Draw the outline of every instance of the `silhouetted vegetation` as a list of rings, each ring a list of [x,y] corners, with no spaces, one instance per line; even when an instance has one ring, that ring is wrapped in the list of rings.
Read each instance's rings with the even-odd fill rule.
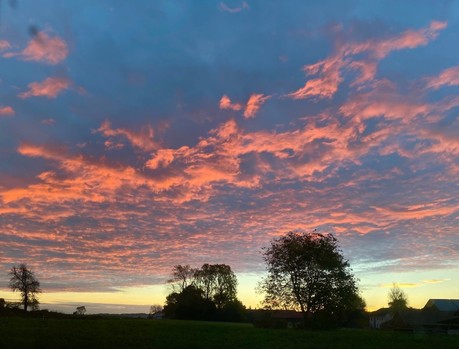
[[[365,304],[359,293],[356,280],[348,263],[343,257],[336,238],[330,234],[290,232],[285,235],[272,241],[271,246],[264,250],[264,259],[267,265],[268,275],[259,285],[259,290],[265,294],[264,304],[267,309],[286,309],[297,310],[303,314],[304,325],[308,327],[321,328],[346,324],[359,312],[363,313]]]
[[[40,285],[39,281],[35,277],[34,273],[28,268],[26,264],[21,264],[18,266],[13,266],[9,274],[10,278],[9,286],[13,292],[20,291],[21,298],[21,302],[26,313],[29,307],[33,310],[37,310],[39,302],[38,301],[37,294],[41,292]]]
[[[86,307],[84,306],[79,306],[75,309],[77,310],[73,313],[73,315],[77,315],[81,316],[85,314],[86,312]]]
[[[228,265],[222,264],[205,264],[199,269],[193,269],[189,265],[185,266],[178,265],[173,267],[172,277],[169,281],[173,286],[174,292],[167,296],[164,313],[167,318],[195,320],[238,321],[243,321],[244,318],[245,308],[236,296],[237,280],[235,274]]]
[[[389,308],[393,313],[404,310],[408,308],[408,300],[407,296],[403,290],[396,284],[394,283],[392,288],[389,290],[388,297],[388,302]]]

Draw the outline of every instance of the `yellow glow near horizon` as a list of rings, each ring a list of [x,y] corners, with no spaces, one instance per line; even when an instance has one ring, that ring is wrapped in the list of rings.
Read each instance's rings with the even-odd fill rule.
[[[405,291],[408,297],[408,306],[416,308],[422,308],[429,298],[445,298],[450,299],[459,297],[459,271],[452,269],[439,272],[432,271],[426,272],[396,273],[380,275],[373,277],[369,275],[362,277],[360,283],[362,291],[362,295],[366,302],[368,311],[373,311],[387,306],[387,294],[394,281]],[[143,312],[148,312],[149,305],[156,304],[163,305],[170,290],[167,285],[153,285],[134,287],[122,288],[114,292],[49,292],[45,291],[39,295],[40,303],[48,305],[44,308],[59,309],[60,305],[77,303],[86,304],[105,304],[108,310],[112,304],[114,309],[108,312],[116,312],[116,305],[124,305],[128,310],[129,306],[138,309],[140,305]],[[237,275],[239,283],[238,288],[238,297],[247,308],[260,308],[262,296],[255,291],[256,285],[261,279],[262,275],[245,273]],[[0,298],[19,301],[19,294],[6,289],[0,289]]]

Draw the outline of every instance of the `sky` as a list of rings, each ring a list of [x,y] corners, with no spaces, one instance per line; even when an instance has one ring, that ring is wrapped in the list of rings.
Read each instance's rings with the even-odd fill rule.
[[[8,290],[8,272],[14,264],[27,263],[41,283],[43,307],[71,312],[78,305],[85,305],[89,312],[148,312],[150,304],[163,303],[169,289],[165,283],[174,265],[229,264],[239,278],[239,297],[246,306],[257,307],[262,297],[254,291],[265,270],[260,250],[275,238],[293,229],[335,234],[345,257],[349,260],[369,310],[387,305],[387,292],[395,281],[406,291],[410,306],[421,307],[431,298],[459,298],[459,3],[454,1],[340,1],[296,1],[228,0],[222,1],[12,0],[0,2],[0,297],[12,300],[19,297]]]

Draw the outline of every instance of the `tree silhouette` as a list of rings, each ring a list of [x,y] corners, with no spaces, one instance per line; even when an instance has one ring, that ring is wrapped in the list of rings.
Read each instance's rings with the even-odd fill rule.
[[[163,310],[163,306],[158,304],[155,304],[150,306],[149,317],[151,317],[155,314],[159,312],[162,312]]]
[[[164,311],[167,317],[171,318],[192,320],[213,320],[215,317],[216,308],[214,303],[210,300],[205,298],[202,290],[192,285],[185,288],[182,292],[178,293],[174,292],[167,296]]]
[[[191,285],[197,269],[191,268],[189,264],[184,266],[180,265],[174,265],[172,272],[172,278],[167,281],[168,283],[172,285],[172,289],[176,292],[182,292],[186,287]]]
[[[166,317],[181,319],[211,320],[228,321],[241,321],[245,315],[245,308],[242,304],[236,297],[237,280],[236,276],[229,265],[221,264],[209,264],[205,263],[201,268],[197,269],[192,268],[188,265],[185,266],[177,265],[173,267],[172,278],[168,282],[173,284],[173,292],[167,296],[164,312]]]
[[[305,324],[316,323],[320,322],[328,325],[337,324],[346,313],[362,307],[364,303],[359,294],[356,281],[350,268],[348,261],[344,259],[335,237],[329,234],[294,232],[289,232],[284,236],[273,240],[270,247],[264,249],[263,255],[268,268],[268,276],[263,279],[259,285],[259,291],[266,293],[264,303],[266,308],[275,309],[290,309],[297,310],[302,312]]]
[[[85,306],[79,306],[75,309],[77,310],[72,314],[77,315],[84,315],[86,313],[86,309]]]
[[[229,265],[221,264],[205,264],[195,272],[195,285],[202,290],[205,298],[213,300],[217,308],[221,309],[227,303],[236,299],[237,283],[237,278]]]
[[[407,296],[403,290],[395,283],[393,283],[393,287],[389,290],[388,297],[388,305],[392,312],[396,312],[402,310],[407,309],[408,305],[408,300]]]
[[[9,286],[13,292],[19,291],[21,295],[21,302],[26,312],[29,306],[33,309],[38,309],[38,305],[39,303],[36,295],[41,292],[40,285],[39,281],[35,277],[33,272],[29,270],[26,264],[21,264],[18,266],[13,266],[9,274],[10,278]]]

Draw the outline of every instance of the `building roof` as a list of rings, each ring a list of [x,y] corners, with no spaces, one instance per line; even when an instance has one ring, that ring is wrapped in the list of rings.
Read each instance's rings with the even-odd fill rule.
[[[429,300],[424,307],[424,309],[434,308],[435,307],[438,311],[447,312],[455,312],[459,310],[459,299],[429,299]]]
[[[385,323],[383,326],[390,328],[414,328],[442,323],[447,323],[456,321],[457,317],[454,317],[453,312],[434,312],[417,309],[405,309],[407,310],[400,311],[395,314],[393,319]]]
[[[369,316],[372,317],[376,317],[385,316],[387,314],[391,313],[390,309],[388,308],[381,308],[377,310],[369,313]]]

